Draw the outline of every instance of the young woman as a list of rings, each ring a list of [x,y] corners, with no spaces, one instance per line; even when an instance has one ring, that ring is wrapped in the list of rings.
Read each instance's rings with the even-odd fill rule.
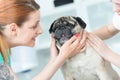
[[[107,47],[107,45],[100,39],[107,39],[113,36],[119,32],[120,32],[120,0],[112,0],[113,6],[113,7],[115,14],[114,14],[112,23],[107,26],[101,27],[101,28],[94,31],[93,30],[93,35],[92,33],[88,33],[88,42],[101,56],[105,59],[114,64],[120,68],[120,55],[119,55],[115,53]]]
[[[39,25],[40,20],[40,16],[39,5],[33,0],[0,0],[0,80],[18,80],[11,68],[10,63],[10,48],[18,46],[29,46],[33,47],[35,44],[36,37],[40,34],[42,34],[42,30],[40,24]],[[50,79],[61,65],[63,64],[66,59],[74,55],[80,51],[81,47],[85,44],[84,42],[85,38],[83,36],[82,40],[80,36],[84,35],[85,33],[83,34],[74,36],[64,44],[59,52],[58,54],[58,52],[55,45],[56,44],[55,41],[53,33],[51,37],[52,38],[51,49],[51,53],[50,51],[51,57],[49,62],[46,66],[40,73],[33,78],[33,80],[50,80]],[[79,43],[82,41],[84,43]]]

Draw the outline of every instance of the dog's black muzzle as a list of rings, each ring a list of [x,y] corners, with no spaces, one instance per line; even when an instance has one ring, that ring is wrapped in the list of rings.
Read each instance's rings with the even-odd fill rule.
[[[72,26],[71,29],[69,25],[69,27],[67,26],[62,26],[57,28],[56,27],[55,33],[55,37],[56,41],[60,43],[61,46],[69,39],[74,35],[72,32],[72,28],[73,30]]]

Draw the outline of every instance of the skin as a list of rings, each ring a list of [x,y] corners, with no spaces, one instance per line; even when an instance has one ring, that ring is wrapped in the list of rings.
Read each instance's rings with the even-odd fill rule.
[[[120,1],[118,0],[112,0],[113,6],[113,11],[117,13],[119,16],[120,14]]]
[[[101,57],[102,57],[106,60],[107,60],[120,68],[120,55],[119,55],[114,52],[108,47],[107,46],[101,39],[94,34],[90,33],[87,34],[88,38],[87,42],[98,52],[96,53],[99,53]]]
[[[99,37],[104,40],[112,37],[120,31],[118,30],[114,27],[114,26],[112,22],[106,26],[104,26],[92,32],[95,34]],[[119,16],[120,14],[120,0],[112,0],[113,6],[113,11],[117,13]],[[102,33],[101,34],[101,32],[102,32]]]
[[[30,14],[34,14],[29,16],[29,20],[24,23],[21,27],[17,26],[17,24],[15,23],[7,24],[9,25],[5,26],[5,29],[3,33],[8,44],[8,45],[10,48],[13,47],[21,45],[24,46],[29,46],[33,47],[35,44],[35,38],[40,34],[42,34],[42,30],[40,25],[39,24],[40,19],[38,18],[40,17],[39,13],[40,15],[39,11],[37,11]]]
[[[35,39],[38,35],[42,34],[42,30],[40,24],[39,25],[40,19],[39,20],[40,16],[40,11],[35,11],[29,14],[29,18],[26,22],[25,21],[21,27],[20,27],[15,23],[11,23],[5,26],[5,30],[2,31],[2,32],[7,43],[9,47],[10,48],[18,46],[28,46],[33,47],[35,44],[35,40],[37,39]],[[61,48],[59,54],[56,48],[56,45],[53,33],[51,36],[52,42],[50,48],[51,49],[50,52],[50,57],[51,57],[48,63],[41,72],[32,79],[33,80],[50,80],[51,78],[59,68],[65,61],[67,59],[72,56],[77,54],[82,48],[85,44],[85,39],[84,34],[85,36],[86,32],[85,33],[83,29],[83,33],[79,34],[81,35],[74,36],[64,44]],[[10,67],[4,64],[4,66],[7,66],[7,69],[9,73],[10,71],[9,75],[11,78],[15,78],[10,80],[18,80],[17,78]],[[5,76],[4,74],[1,75]],[[2,79],[5,80],[7,79]]]
[[[115,53],[111,50],[110,50],[106,44],[100,39],[104,39],[102,40],[107,39],[113,36],[119,32],[120,31],[116,29],[112,23],[107,26],[102,27],[99,29],[92,32],[94,33],[87,33],[88,41],[87,39],[88,42],[99,54],[101,56],[105,59],[112,63],[120,68],[120,55],[119,55]],[[119,16],[120,14],[120,0],[112,0],[113,5],[113,9],[115,13],[116,12]]]

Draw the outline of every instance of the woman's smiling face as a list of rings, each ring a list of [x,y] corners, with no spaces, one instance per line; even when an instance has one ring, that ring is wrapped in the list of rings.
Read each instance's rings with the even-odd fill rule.
[[[28,21],[24,22],[22,26],[22,27],[19,28],[17,40],[19,44],[19,45],[30,46],[34,46],[35,44],[35,40],[38,35],[42,33],[42,30],[40,24],[39,25],[40,19],[40,11],[38,10],[39,11],[32,12],[29,16],[29,17]]]

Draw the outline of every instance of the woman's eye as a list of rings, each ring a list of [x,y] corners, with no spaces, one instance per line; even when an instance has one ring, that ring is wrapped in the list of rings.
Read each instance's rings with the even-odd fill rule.
[[[33,29],[37,29],[39,26],[39,22],[41,21],[37,21],[36,24],[35,24],[28,28]]]
[[[35,29],[35,27],[28,27],[31,29]]]
[[[34,29],[36,29],[36,26],[31,27]]]
[[[30,27],[30,29],[36,29],[37,27],[38,26],[34,26]]]

